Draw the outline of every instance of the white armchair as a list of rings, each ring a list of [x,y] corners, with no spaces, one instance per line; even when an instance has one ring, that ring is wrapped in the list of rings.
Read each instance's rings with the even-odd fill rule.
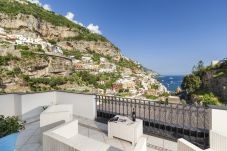
[[[180,139],[178,139],[177,144],[177,151],[203,151],[203,150],[193,144],[182,138]]]
[[[40,114],[40,127],[42,127],[50,125],[55,123],[61,121],[67,122],[72,121],[73,117],[73,105],[69,104],[63,104],[59,105],[54,105],[50,106]]]
[[[78,120],[74,120],[74,121],[67,123],[48,131],[44,133],[43,138],[43,151],[73,151],[77,150],[90,151],[106,151],[108,150],[110,146],[101,142],[94,140],[82,135],[78,134]]]

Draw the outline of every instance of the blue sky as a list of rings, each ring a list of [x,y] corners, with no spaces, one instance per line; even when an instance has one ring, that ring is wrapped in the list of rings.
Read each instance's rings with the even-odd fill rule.
[[[161,74],[165,75],[169,74],[173,75],[186,74],[191,72],[192,66],[202,59],[207,65],[213,60],[227,58],[227,0],[66,0],[62,1],[50,0],[39,0],[43,4],[49,4],[52,10],[65,16],[67,12],[71,12],[75,15],[74,20],[82,23],[86,26],[90,24],[98,25],[102,34],[119,47],[124,55],[138,61],[145,66],[156,71]]]

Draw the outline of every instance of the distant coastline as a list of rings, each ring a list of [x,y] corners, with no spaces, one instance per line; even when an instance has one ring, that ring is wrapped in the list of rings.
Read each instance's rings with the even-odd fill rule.
[[[178,86],[179,87],[180,87],[184,77],[184,75],[161,75],[156,78],[169,90],[167,91],[175,92]]]

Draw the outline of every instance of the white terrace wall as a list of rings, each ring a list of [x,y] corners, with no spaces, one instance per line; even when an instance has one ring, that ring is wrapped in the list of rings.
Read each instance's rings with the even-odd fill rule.
[[[21,95],[21,102],[22,118],[23,120],[31,118],[37,116],[41,115],[40,114],[43,110],[42,106],[47,106],[52,104],[56,104],[56,97],[55,93],[57,92],[47,92],[43,93],[34,93]]]
[[[56,98],[57,104],[73,104],[73,114],[79,116],[87,118],[93,120],[96,118],[96,108],[95,95],[78,94],[74,93],[60,92],[56,92]]]
[[[211,149],[215,150],[216,151],[227,151],[227,129],[226,131],[227,125],[226,118],[227,116],[227,112],[226,107],[222,107],[224,108],[219,108],[215,109],[215,108],[211,110],[212,118],[210,134],[210,145]]]
[[[211,119],[212,123],[211,128],[212,130],[221,134],[227,137],[227,129],[226,131],[227,125],[226,119],[227,117],[227,110],[216,109],[212,109],[211,113],[212,115],[212,121]]]
[[[20,95],[14,94],[7,94],[5,95],[0,95],[0,115],[9,116],[17,116],[21,115],[20,104]],[[17,106],[18,105],[20,106]]]

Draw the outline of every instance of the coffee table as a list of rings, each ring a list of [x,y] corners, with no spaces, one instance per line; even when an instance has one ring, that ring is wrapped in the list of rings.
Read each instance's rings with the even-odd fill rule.
[[[139,139],[143,134],[143,121],[139,119],[135,119],[137,120],[134,122],[127,117],[118,115],[116,116],[114,116],[119,118],[118,121],[108,122],[108,137],[111,138],[115,137],[118,138],[131,142],[133,146],[135,146]]]

